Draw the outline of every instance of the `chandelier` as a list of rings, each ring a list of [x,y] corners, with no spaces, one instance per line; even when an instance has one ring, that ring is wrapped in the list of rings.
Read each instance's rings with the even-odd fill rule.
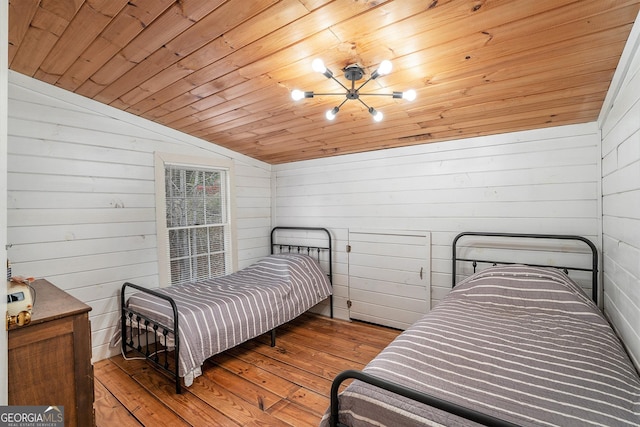
[[[343,88],[345,92],[337,93],[315,93],[312,91],[303,91],[296,89],[291,92],[292,99],[296,101],[306,98],[312,98],[315,96],[344,96],[345,98],[340,104],[332,109],[327,111],[325,115],[328,120],[333,120],[344,103],[350,100],[357,100],[365,106],[375,121],[380,122],[383,117],[382,113],[367,105],[360,97],[363,96],[390,96],[394,98],[412,101],[416,98],[416,93],[413,89],[402,92],[393,92],[389,94],[375,93],[360,93],[360,91],[369,81],[374,80],[379,77],[390,73],[392,68],[391,62],[387,60],[383,60],[375,71],[370,76],[366,81],[356,88],[355,82],[361,80],[365,74],[363,68],[356,64],[349,65],[343,69],[345,78],[351,82],[350,88],[346,86],[336,79],[331,71],[326,68],[322,60],[318,58],[312,62],[312,69],[337,82]]]

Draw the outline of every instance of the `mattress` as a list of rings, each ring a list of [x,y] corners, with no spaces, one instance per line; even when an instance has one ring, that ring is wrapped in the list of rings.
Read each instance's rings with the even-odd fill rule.
[[[179,359],[179,376],[192,378],[207,358],[269,331],[301,314],[332,294],[331,285],[315,260],[305,254],[279,254],[269,256],[238,272],[222,277],[158,289],[158,291],[173,298],[177,306],[180,344]],[[136,292],[129,297],[127,304],[129,308],[169,327],[173,328],[173,316],[171,308],[166,301],[145,292]]]
[[[439,305],[400,335],[365,368],[364,372],[522,426],[640,426],[640,378],[611,327],[594,304],[567,275],[557,270],[514,265],[486,269],[460,282]],[[350,426],[414,426],[418,425],[473,426],[478,424],[355,380],[340,396],[340,422]],[[322,425],[327,425],[328,414],[323,418]]]

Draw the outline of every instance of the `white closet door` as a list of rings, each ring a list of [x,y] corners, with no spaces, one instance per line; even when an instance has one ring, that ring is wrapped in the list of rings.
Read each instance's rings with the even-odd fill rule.
[[[349,308],[350,318],[388,326],[404,330],[430,310],[430,280],[431,276],[430,233],[422,231],[405,231],[399,230],[387,231],[349,230]]]

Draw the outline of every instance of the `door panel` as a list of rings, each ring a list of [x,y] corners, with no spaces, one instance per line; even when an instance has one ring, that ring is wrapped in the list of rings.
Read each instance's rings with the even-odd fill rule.
[[[405,329],[429,311],[430,303],[430,233],[421,231],[405,231],[399,230],[383,231],[349,230],[349,282],[350,318],[398,328]]]

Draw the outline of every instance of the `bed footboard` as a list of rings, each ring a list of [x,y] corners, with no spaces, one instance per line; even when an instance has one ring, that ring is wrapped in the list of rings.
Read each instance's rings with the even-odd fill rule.
[[[512,423],[456,404],[406,387],[357,370],[346,370],[337,375],[334,379],[332,383],[330,395],[330,414],[329,425],[332,427],[348,427],[338,421],[339,417],[339,400],[338,393],[342,382],[348,379],[356,379],[367,383],[379,388],[390,391],[394,393],[464,418],[491,427],[517,427],[517,425]]]
[[[151,363],[169,374],[175,379],[176,393],[181,394],[181,384],[179,374],[179,351],[178,314],[177,307],[172,298],[155,291],[127,282],[122,285],[121,294],[121,338],[123,356],[130,350],[142,356]],[[173,312],[173,328],[150,319],[146,316],[127,307],[125,292],[126,288],[132,288],[138,291],[150,294],[167,301],[171,305]],[[174,357],[172,366],[169,356],[169,337],[173,338]],[[137,336],[137,344],[133,338]],[[164,357],[159,356],[162,352]],[[153,341],[149,336],[153,336]]]

